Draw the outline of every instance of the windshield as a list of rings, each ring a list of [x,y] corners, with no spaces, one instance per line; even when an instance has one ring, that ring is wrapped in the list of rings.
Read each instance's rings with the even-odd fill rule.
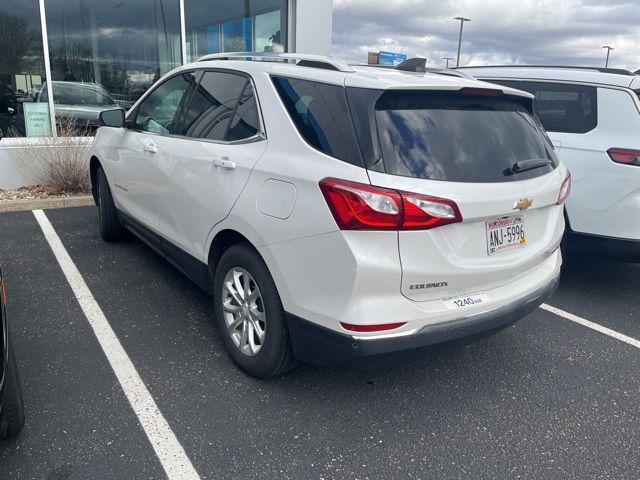
[[[53,82],[54,104],[67,105],[107,106],[116,106],[115,102],[104,88],[98,85],[85,84],[79,83],[59,83]],[[47,101],[47,88],[42,93],[40,101]]]
[[[418,178],[457,182],[499,182],[523,180],[548,173],[558,165],[552,146],[534,118],[521,103],[503,96],[482,97],[432,92],[391,91],[381,95],[375,104],[375,119],[384,171],[390,174]],[[528,166],[519,169],[516,164]]]

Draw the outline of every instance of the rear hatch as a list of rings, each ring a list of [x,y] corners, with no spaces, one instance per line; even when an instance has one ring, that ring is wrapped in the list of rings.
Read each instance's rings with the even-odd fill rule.
[[[424,301],[479,292],[506,284],[536,268],[557,248],[563,231],[562,206],[558,203],[560,190],[567,175],[566,169],[559,164],[550,141],[531,112],[531,98],[505,95],[499,90],[467,88],[452,92],[396,90],[378,91],[351,88],[348,94],[354,112],[369,111],[366,115],[354,116],[357,132],[367,164],[372,185],[399,191],[405,201],[405,222],[408,210],[417,207],[444,220],[399,228],[399,249],[402,266],[402,293],[414,301]]]

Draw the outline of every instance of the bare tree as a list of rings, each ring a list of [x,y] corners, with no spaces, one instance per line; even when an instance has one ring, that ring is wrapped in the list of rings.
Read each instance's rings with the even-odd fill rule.
[[[31,65],[34,51],[37,47],[38,43],[38,35],[31,29],[23,18],[11,15],[0,11],[0,46],[0,73],[23,73],[27,71]]]
[[[10,150],[13,162],[23,175],[35,183],[47,185],[68,193],[88,193],[91,188],[89,174],[89,151],[91,140],[88,130],[78,130],[75,117],[61,117],[57,119],[58,125],[58,138],[48,137],[39,138],[37,145],[32,139],[22,138],[14,139],[19,143]]]

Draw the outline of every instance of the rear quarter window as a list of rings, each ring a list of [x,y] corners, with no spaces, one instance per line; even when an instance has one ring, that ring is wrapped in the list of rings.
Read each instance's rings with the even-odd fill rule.
[[[526,81],[525,81],[523,81],[520,88],[531,93],[535,96],[534,103],[535,112],[545,129],[550,132],[573,133],[583,134],[595,129],[598,123],[597,102],[597,88],[592,86]]]
[[[281,99],[298,132],[309,145],[326,154],[349,163],[359,166],[363,165],[356,138],[347,102],[345,90],[342,86],[328,84],[307,80],[296,79],[284,77],[273,77],[272,80]]]

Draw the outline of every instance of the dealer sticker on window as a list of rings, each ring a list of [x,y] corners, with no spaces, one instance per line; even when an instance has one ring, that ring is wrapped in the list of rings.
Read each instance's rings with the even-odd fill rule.
[[[490,256],[503,251],[526,246],[526,236],[525,232],[524,221],[521,216],[513,216],[487,221],[486,224],[487,248],[488,254]]]
[[[447,309],[452,310],[462,309],[489,302],[489,297],[485,294],[473,294],[470,295],[458,297],[443,301],[444,304]]]

